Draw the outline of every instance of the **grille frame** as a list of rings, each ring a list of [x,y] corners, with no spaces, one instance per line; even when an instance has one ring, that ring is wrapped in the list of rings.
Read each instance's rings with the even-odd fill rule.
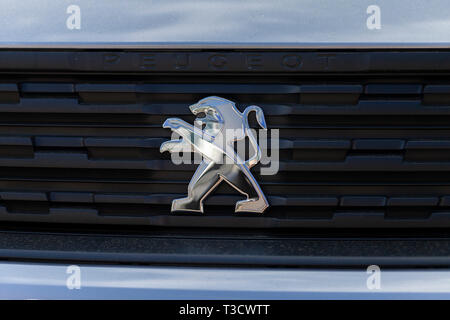
[[[443,50],[377,50],[295,51],[291,50],[153,51],[122,50],[110,51],[86,50],[1,50],[0,55],[0,113],[9,125],[0,125],[0,147],[4,154],[17,152],[17,157],[0,157],[0,167],[15,172],[24,171],[22,179],[0,178],[0,220],[27,222],[142,225],[179,227],[266,228],[450,228],[450,184],[445,186],[445,173],[439,181],[439,173],[450,171],[450,161],[411,161],[405,164],[403,159],[424,159],[434,149],[432,159],[447,157],[446,150],[450,148],[450,133],[443,119],[450,114],[450,82],[441,83],[450,71],[450,52]],[[189,214],[173,214],[161,208],[187,190],[187,173],[178,185],[176,194],[162,193],[142,194],[135,191],[112,194],[113,186],[95,191],[84,189],[80,192],[69,188],[70,178],[60,184],[52,180],[39,190],[39,179],[24,177],[31,167],[43,171],[59,165],[61,169],[84,170],[90,174],[97,169],[136,171],[136,175],[147,170],[167,172],[173,170],[183,172],[183,167],[172,167],[167,159],[139,163],[125,159],[89,161],[90,157],[102,156],[109,147],[123,148],[137,154],[143,150],[155,148],[168,133],[154,123],[148,130],[156,133],[142,140],[143,116],[153,119],[161,113],[188,116],[188,102],[194,103],[200,96],[224,95],[242,106],[259,96],[280,95],[290,97],[282,103],[262,103],[269,117],[291,117],[292,121],[276,123],[273,127],[283,126],[287,134],[297,132],[293,140],[282,140],[282,151],[300,148],[296,163],[283,163],[287,176],[293,172],[322,172],[332,177],[335,172],[356,173],[370,170],[372,177],[418,171],[436,179],[429,185],[415,185],[407,181],[396,183],[404,188],[404,193],[392,192],[395,188],[389,180],[367,195],[341,191],[338,187],[321,190],[304,184],[296,194],[283,195],[283,186],[266,181],[268,186],[277,192],[266,192],[273,207],[289,207],[289,213],[279,209],[273,214],[234,214],[229,204],[234,204],[237,196],[227,195],[213,196],[205,203],[219,208],[203,215]],[[39,134],[39,121],[57,111],[58,117],[47,119],[64,128],[64,118],[79,119],[81,115],[91,114],[89,125],[77,125],[69,129],[87,134],[56,139],[49,133]],[[333,138],[333,132],[343,131],[352,117],[371,120],[352,135]],[[101,117],[120,119],[122,126],[137,130],[125,141],[114,134],[114,122],[101,123]],[[365,131],[377,131],[387,117],[396,118],[390,131],[384,128],[385,134],[361,134]],[[417,120],[427,126],[427,136],[413,137]],[[422,208],[426,215],[404,219],[413,208]],[[322,121],[323,117],[341,121],[341,129]],[[131,215],[117,213],[112,207],[127,210],[127,206],[137,210]],[[107,184],[106,179],[93,175],[89,184]],[[164,98],[179,91],[180,98],[164,104]],[[189,57],[189,66],[179,64],[180,56]],[[357,181],[349,191],[371,182]],[[145,180],[135,183],[134,191],[146,185]],[[29,134],[22,130],[17,135],[10,132],[29,126]],[[369,83],[358,84],[355,79],[371,79]],[[427,84],[416,83],[418,79],[432,79]],[[37,211],[21,212],[25,208],[37,207]],[[345,153],[345,161],[336,161],[336,156],[341,157]],[[54,150],[59,148],[66,148],[62,155]],[[401,128],[395,126],[396,120],[404,123]],[[151,104],[146,103],[151,98],[157,102]],[[111,209],[114,214],[104,215]]]

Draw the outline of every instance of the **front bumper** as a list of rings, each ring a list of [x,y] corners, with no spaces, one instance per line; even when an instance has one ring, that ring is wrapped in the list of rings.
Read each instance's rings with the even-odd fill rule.
[[[363,269],[323,269],[265,268],[240,268],[152,266],[118,266],[106,265],[33,263],[2,262],[0,266],[0,299],[186,299],[190,300],[201,299],[241,300],[282,299],[450,299],[450,269],[381,269],[379,280],[379,289],[369,284],[372,274]]]

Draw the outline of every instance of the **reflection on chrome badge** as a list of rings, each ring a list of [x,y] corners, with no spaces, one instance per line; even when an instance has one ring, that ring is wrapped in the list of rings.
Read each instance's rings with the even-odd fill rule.
[[[203,200],[224,180],[247,198],[236,203],[235,212],[251,212],[262,213],[269,205],[267,200],[259,185],[249,170],[261,160],[261,152],[255,134],[250,128],[248,122],[248,114],[254,110],[258,124],[264,129],[267,129],[263,111],[259,106],[248,106],[242,114],[232,101],[218,97],[213,96],[201,100],[197,103],[189,107],[192,113],[197,116],[204,115],[195,119],[195,126],[179,118],[169,118],[164,122],[163,127],[169,128],[181,138],[163,142],[160,148],[160,152],[194,152],[203,155],[202,159],[188,186],[188,197],[172,200],[172,211],[180,211],[203,212]],[[247,137],[254,154],[245,161],[245,156],[235,151],[235,142],[243,140]]]

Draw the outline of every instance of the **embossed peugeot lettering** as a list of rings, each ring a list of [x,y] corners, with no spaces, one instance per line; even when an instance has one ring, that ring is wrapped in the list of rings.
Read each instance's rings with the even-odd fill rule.
[[[249,170],[261,160],[261,151],[254,133],[250,129],[248,122],[248,116],[253,110],[256,114],[257,122],[263,129],[267,129],[263,111],[259,106],[249,106],[241,113],[232,101],[218,97],[213,96],[201,100],[189,107],[192,113],[198,116],[195,121],[196,127],[179,118],[169,118],[164,122],[163,127],[168,128],[177,133],[181,138],[163,142],[159,151],[179,152],[186,149],[202,154],[203,158],[189,184],[187,197],[173,200],[172,205],[172,211],[180,211],[203,212],[203,200],[224,180],[247,198],[236,203],[234,212],[251,212],[262,213],[269,205],[267,200],[258,183]],[[247,138],[253,149],[253,155],[246,160],[235,150],[235,142]],[[204,117],[199,116],[204,113]]]

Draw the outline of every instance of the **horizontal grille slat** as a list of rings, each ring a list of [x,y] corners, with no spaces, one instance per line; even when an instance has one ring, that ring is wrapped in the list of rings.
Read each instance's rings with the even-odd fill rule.
[[[162,170],[185,171],[192,171],[197,166],[189,164],[174,165],[170,160],[133,160],[119,159],[109,160],[89,159],[88,154],[75,152],[65,153],[35,152],[31,159],[15,157],[0,158],[0,167],[10,167],[15,166],[41,168],[39,167],[70,168],[88,168],[132,170],[136,169],[147,170]],[[344,161],[340,162],[332,161],[307,161],[281,161],[279,164],[280,171],[376,171],[450,171],[450,160],[445,157],[445,161],[439,160],[424,162],[403,161],[403,157],[395,155],[385,155],[381,156],[376,154],[374,155],[356,155],[346,157]]]
[[[388,95],[402,95],[406,94],[413,95],[421,95],[423,87],[421,84],[370,84],[365,87],[365,93],[371,95],[375,94]]]
[[[318,207],[400,207],[404,206],[437,207],[450,207],[449,200],[450,196],[432,197],[411,196],[407,197],[355,196],[343,196],[339,197],[325,196],[304,196],[300,197],[292,196],[268,196],[272,206],[295,206]],[[79,202],[80,204],[93,203],[116,203],[139,204],[170,204],[172,200],[183,196],[183,194],[115,194],[109,193],[105,194],[86,192],[28,192],[4,191],[0,193],[0,201],[20,201],[62,203],[72,203]],[[214,195],[206,200],[206,204],[219,206],[228,205],[243,198],[237,195]]]
[[[351,140],[297,139],[280,139],[279,144],[280,149],[316,149],[371,150],[399,150],[432,149],[450,149],[450,140],[410,140],[388,139],[359,139]],[[130,148],[159,148],[162,142],[167,141],[166,137],[154,138],[113,138],[91,137],[66,137],[44,136],[26,137],[0,136],[0,146],[33,146],[40,147],[47,146],[64,148],[65,147],[106,147],[115,148],[119,147]]]
[[[20,92],[23,93],[75,93],[75,85],[71,83],[22,83],[20,86]]]
[[[214,92],[219,94],[228,93],[239,94],[243,93],[248,94],[281,94],[300,93],[300,87],[293,85],[260,84],[256,85],[246,84],[211,84],[207,83],[205,84],[143,84],[131,85],[111,84],[107,85],[103,84],[84,84],[76,85],[76,92],[106,92],[119,93],[123,92],[146,93],[171,93],[175,94],[194,93],[210,93]]]
[[[355,115],[362,116],[383,115],[387,116],[396,115],[420,115],[437,116],[444,115],[449,116],[450,112],[450,102],[445,105],[430,105],[422,103],[420,100],[360,100],[356,105],[330,105],[286,104],[274,104],[260,103],[259,105],[264,111],[269,116],[306,115]],[[177,103],[139,103],[133,104],[129,103],[123,104],[88,104],[80,103],[77,99],[69,98],[23,98],[17,103],[5,102],[0,104],[0,112],[9,113],[27,113],[80,114],[116,114],[169,115],[192,115],[187,108],[187,104]]]

